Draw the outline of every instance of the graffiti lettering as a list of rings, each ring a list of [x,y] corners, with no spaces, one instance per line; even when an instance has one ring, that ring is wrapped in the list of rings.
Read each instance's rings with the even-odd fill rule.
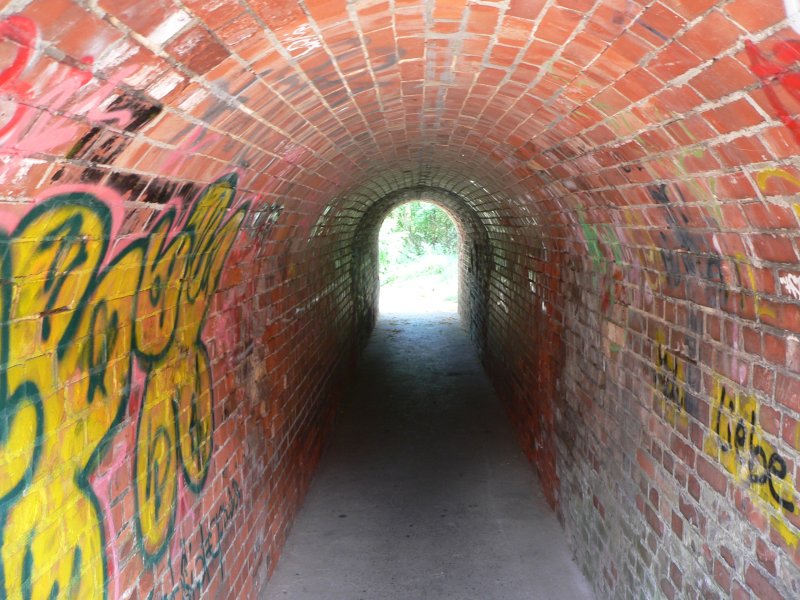
[[[74,185],[49,195],[33,207],[9,233],[0,232],[0,243],[7,248],[0,259],[0,460],[0,598],[104,598],[107,578],[103,516],[89,478],[101,461],[128,403],[134,360],[147,375],[139,416],[134,467],[137,535],[147,563],[164,551],[175,519],[178,472],[195,493],[203,487],[211,456],[213,423],[210,363],[201,334],[210,299],[214,295],[224,261],[247,211],[246,203],[234,208],[236,176],[226,176],[206,188],[179,221],[176,207],[167,208],[149,232],[112,255],[109,251],[117,222],[113,211],[120,199],[104,188]]]
[[[762,192],[768,192],[768,184],[772,178],[787,182],[795,187],[795,189],[800,189],[800,179],[792,174],[783,169],[775,168],[768,168],[758,173],[756,179],[757,185]]]
[[[680,361],[663,346],[659,344],[657,347],[657,355],[656,388],[663,396],[681,410],[686,410],[686,402],[685,389],[680,385],[684,378],[682,365]]]
[[[187,539],[181,540],[180,569],[180,576],[170,592],[159,596],[158,600],[171,600],[178,598],[189,600],[201,597],[203,590],[211,581],[211,570],[215,561],[219,561],[220,570],[224,568],[221,560],[224,538],[234,525],[234,518],[242,507],[243,497],[239,483],[234,478],[226,490],[226,498],[209,518],[201,520],[195,532]],[[155,591],[150,591],[146,600],[156,600]]]
[[[681,282],[684,273],[691,276],[700,276],[722,287],[723,298],[727,298],[727,291],[721,256],[714,250],[709,248],[702,235],[690,230],[687,226],[689,221],[685,213],[671,202],[665,184],[649,186],[648,191],[651,197],[656,203],[664,208],[668,230],[674,237],[679,247],[675,251],[669,248],[668,232],[664,231],[659,232],[661,243],[660,253],[666,275],[666,283],[671,286],[678,286]],[[710,304],[715,307],[720,305],[716,289],[712,288],[708,290]],[[675,190],[682,201],[684,197],[677,188]]]
[[[756,497],[765,503],[781,511],[794,514],[798,511],[794,498],[794,488],[789,475],[786,461],[763,437],[763,432],[758,424],[758,405],[754,397],[731,392],[720,381],[715,381],[713,401],[710,410],[710,423],[711,431],[706,438],[704,446],[706,452],[720,461],[727,471],[742,481],[749,483]]]
[[[319,39],[314,33],[312,27],[306,23],[298,27],[290,34],[285,37],[282,41],[286,46],[287,50],[295,60],[303,57],[322,45]]]
[[[251,211],[251,223],[247,230],[252,232],[253,237],[260,239],[265,239],[271,229],[277,222],[284,209],[283,205],[276,203],[270,204],[266,204],[257,210]]]
[[[683,362],[674,354],[666,348],[666,337],[662,331],[657,331],[654,361],[656,367],[655,376],[655,389],[660,395],[662,412],[666,420],[673,426],[684,425],[688,424],[686,394],[686,376]]]
[[[208,520],[201,520],[194,537],[196,543],[183,541],[181,545],[182,550],[180,562],[181,578],[181,587],[183,598],[194,598],[199,596],[204,586],[208,584],[211,578],[210,569],[214,561],[220,557],[222,550],[222,544],[224,537],[233,525],[233,518],[242,504],[242,493],[238,483],[234,479],[227,491],[227,499]]]
[[[699,254],[699,247],[694,238],[681,222],[679,216],[672,208],[665,185],[651,186],[648,191],[653,199],[666,210],[666,217],[670,230],[675,233],[681,248],[680,258],[686,272],[692,275],[696,274],[696,265],[693,257],[685,252]],[[672,250],[667,249],[666,236],[663,230],[660,234],[664,248],[660,249],[667,275],[668,282],[674,286],[680,284],[681,272],[678,258]]]

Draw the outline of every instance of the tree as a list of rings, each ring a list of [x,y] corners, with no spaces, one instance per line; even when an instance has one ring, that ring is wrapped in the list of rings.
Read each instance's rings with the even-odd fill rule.
[[[410,262],[418,262],[420,257],[434,255],[438,256],[455,257],[458,251],[458,234],[452,219],[438,206],[426,202],[412,201],[395,208],[386,218],[381,228],[379,250],[381,272],[385,274],[392,264],[406,264]]]

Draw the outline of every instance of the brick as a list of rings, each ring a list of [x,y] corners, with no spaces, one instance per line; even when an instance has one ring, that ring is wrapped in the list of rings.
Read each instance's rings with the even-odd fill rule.
[[[717,100],[733,92],[755,84],[756,80],[752,73],[733,58],[729,57],[724,57],[715,62],[688,82],[693,88],[707,100],[712,101]]]
[[[727,487],[727,478],[724,473],[723,473],[708,461],[702,457],[698,457],[697,462],[697,471],[699,476],[704,480],[711,485],[711,487],[721,495],[725,495]]]
[[[685,443],[681,439],[674,435],[672,435],[670,439],[670,447],[675,456],[685,464],[690,467],[694,466],[695,462],[695,452],[690,445]]]
[[[711,109],[704,114],[705,119],[721,134],[727,134],[761,124],[763,122],[763,118],[759,112],[748,102],[744,99],[738,99],[719,107]]]
[[[731,578],[728,569],[719,561],[715,561],[714,568],[714,579],[724,593],[730,593],[731,583]]]
[[[508,14],[512,16],[532,20],[538,17],[545,4],[545,0],[511,0],[508,10]]]
[[[797,261],[797,256],[793,246],[791,240],[772,234],[752,234],[750,238],[757,255],[763,260],[785,263],[792,263]]]
[[[695,25],[679,38],[680,42],[699,57],[705,60],[717,58],[733,45],[738,39],[740,30],[719,11],[713,10],[704,16],[700,22]]]
[[[734,600],[750,600],[751,596],[747,589],[743,585],[736,581],[734,581],[733,584],[732,594],[731,595]]]
[[[717,447],[714,400],[720,388],[757,406],[758,425],[788,461],[789,478],[797,482],[800,467],[788,452],[799,447],[800,309],[796,292],[799,171],[792,163],[800,151],[800,46],[779,3],[769,9],[748,0],[662,0],[645,4],[597,3],[587,0],[437,1],[427,6],[415,1],[271,0],[244,5],[237,1],[31,0],[0,18],[0,229],[9,237],[35,204],[59,191],[93,196],[113,214],[104,261],[81,272],[96,284],[121,250],[147,243],[159,219],[176,213],[164,240],[203,238],[213,220],[188,227],[185,222],[202,190],[219,176],[237,172],[236,201],[249,207],[204,313],[188,300],[171,311],[203,327],[182,341],[180,362],[200,339],[210,358],[214,446],[208,480],[190,490],[183,472],[171,547],[179,548],[199,523],[228,501],[224,491],[234,476],[248,498],[221,558],[196,596],[260,597],[324,449],[337,401],[376,315],[374,247],[383,210],[404,193],[430,193],[460,219],[466,255],[461,269],[463,317],[552,508],[583,544],[575,556],[605,595],[746,598],[785,595],[786,565],[800,565],[800,553],[790,548]],[[136,528],[135,465],[137,430],[150,364],[130,323],[118,330],[138,371],[114,429],[85,427],[85,436],[107,434],[108,450],[84,476],[100,501],[106,533],[109,580],[101,593],[130,597],[171,596],[175,557],[144,567]],[[48,344],[37,337],[44,323],[63,330],[101,288],[70,283],[56,307],[37,307],[22,291],[59,261],[21,264],[16,254],[0,250],[11,301],[2,312],[33,308],[9,338],[11,380],[20,381],[54,370],[36,359]],[[79,363],[58,374],[64,389],[41,392],[70,411],[92,370]],[[130,290],[146,273],[142,260],[116,279],[113,302],[136,296],[139,311],[148,296]],[[637,564],[650,569],[650,589],[638,589],[622,548],[634,548]],[[737,534],[716,546],[695,542],[712,525]],[[155,310],[137,321],[142,330],[157,332],[161,323]],[[102,383],[125,396],[127,376],[121,372]],[[66,435],[78,413],[64,417],[50,441]],[[41,459],[58,476],[68,455]],[[635,512],[610,509],[628,504],[631,489],[637,493]],[[100,323],[85,336],[114,337]],[[151,267],[166,250],[156,246],[147,256]],[[592,489],[592,507],[581,513],[586,489]],[[220,211],[219,220],[235,214],[237,204]],[[798,516],[782,515],[795,532]]]
[[[783,405],[790,408],[796,412],[800,411],[800,378],[794,377],[790,375],[782,373],[778,373],[776,377],[776,386],[775,397],[778,402]]]
[[[761,565],[767,572],[773,576],[777,576],[777,570],[775,560],[777,555],[775,551],[769,548],[764,540],[758,538],[756,541],[756,554]]]
[[[745,581],[752,591],[760,598],[766,600],[781,600],[783,596],[769,581],[761,572],[751,565],[745,570]]]

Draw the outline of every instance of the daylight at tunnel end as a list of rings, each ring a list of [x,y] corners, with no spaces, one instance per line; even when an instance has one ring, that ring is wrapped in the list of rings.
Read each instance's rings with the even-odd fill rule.
[[[378,316],[378,232],[387,213],[410,199],[434,202],[452,217],[460,234],[458,306],[461,319],[582,570],[599,598],[795,598],[800,596],[800,6],[795,0],[9,0],[0,7],[0,598],[261,598],[313,477],[353,372]]]

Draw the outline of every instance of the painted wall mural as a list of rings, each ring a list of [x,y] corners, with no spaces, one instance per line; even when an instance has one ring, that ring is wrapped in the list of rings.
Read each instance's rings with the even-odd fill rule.
[[[237,176],[228,174],[205,188],[191,204],[169,203],[148,226],[146,234],[131,240],[119,236],[122,205],[114,191],[96,186],[72,185],[52,190],[23,215],[0,214],[0,322],[0,596],[8,598],[106,598],[108,567],[102,507],[89,478],[111,446],[116,426],[125,415],[135,372],[145,377],[136,433],[133,473],[136,535],[145,564],[153,564],[165,552],[175,524],[179,478],[192,493],[202,490],[209,471],[214,426],[212,377],[208,351],[202,340],[202,329],[226,259],[249,205],[236,199]],[[241,505],[239,485],[232,497]]]

